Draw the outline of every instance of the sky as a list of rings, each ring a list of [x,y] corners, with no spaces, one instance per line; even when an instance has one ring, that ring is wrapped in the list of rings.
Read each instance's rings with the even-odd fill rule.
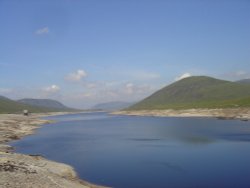
[[[123,101],[134,102],[142,99],[159,89],[184,77],[192,76],[205,75],[232,81],[250,78],[250,0],[244,0],[52,0],[0,0],[0,94],[12,99],[31,98],[49,98],[58,100],[72,107],[81,108],[88,108],[98,103],[114,101]]]

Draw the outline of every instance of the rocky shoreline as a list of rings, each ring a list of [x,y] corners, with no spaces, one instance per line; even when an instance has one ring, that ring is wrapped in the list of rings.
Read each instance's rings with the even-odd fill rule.
[[[19,154],[13,152],[13,148],[6,143],[10,142],[10,141],[19,139],[23,137],[34,133],[34,132],[40,125],[44,124],[51,123],[51,121],[40,119],[43,117],[53,115],[61,115],[66,113],[53,113],[33,114],[27,117],[22,115],[12,114],[0,114],[0,187],[7,188],[28,188],[26,187],[38,188],[101,188],[102,186],[93,185],[87,182],[80,180],[72,167],[68,165],[51,161],[48,160],[40,156],[35,156]]]
[[[250,108],[229,108],[225,109],[195,109],[175,110],[171,109],[163,110],[141,110],[127,111],[125,110],[113,112],[112,114],[117,115],[125,115],[142,116],[146,116],[167,117],[212,117],[220,119],[237,119],[241,120],[246,121],[250,120]]]

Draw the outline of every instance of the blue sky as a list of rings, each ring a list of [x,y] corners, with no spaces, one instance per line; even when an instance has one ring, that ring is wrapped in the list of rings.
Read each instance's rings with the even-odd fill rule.
[[[183,75],[187,76],[194,75],[206,75],[229,80],[236,80],[244,78],[250,78],[250,1],[246,0],[121,0],[47,0],[40,1],[28,0],[0,0],[0,94],[15,99],[26,97],[39,98],[50,98],[57,99],[69,105],[80,108],[87,108],[96,103],[116,100],[123,101],[137,101],[166,85],[173,82]]]

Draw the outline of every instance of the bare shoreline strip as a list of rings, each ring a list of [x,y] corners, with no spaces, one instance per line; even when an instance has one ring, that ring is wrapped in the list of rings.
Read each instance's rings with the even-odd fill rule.
[[[13,152],[13,148],[6,143],[15,140],[20,139],[23,137],[34,133],[36,129],[40,127],[40,125],[45,124],[53,122],[51,121],[42,119],[40,118],[54,115],[58,115],[69,114],[64,112],[59,112],[57,113],[49,113],[33,114],[30,116],[26,117],[22,115],[12,114],[0,114],[0,187],[7,188],[24,188],[28,187],[39,188],[81,188],[101,188],[102,186],[94,185],[79,179],[76,173],[72,167],[68,165],[51,161],[48,160],[40,156],[34,156],[19,154]]]
[[[163,110],[135,110],[127,111],[125,110],[113,112],[112,114],[117,115],[123,115],[142,116],[146,116],[167,117],[213,117],[221,119],[235,119],[246,120],[250,120],[250,108],[228,108],[226,109],[195,109],[175,110],[171,109]]]

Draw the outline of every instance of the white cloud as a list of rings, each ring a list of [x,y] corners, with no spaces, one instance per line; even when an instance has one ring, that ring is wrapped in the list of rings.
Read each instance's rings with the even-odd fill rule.
[[[175,78],[175,81],[178,81],[185,78],[192,76],[190,73],[185,73],[180,76]]]
[[[84,79],[87,75],[87,74],[84,70],[80,70],[80,69],[75,72],[68,74],[65,78],[67,81],[78,82],[82,80],[83,77]]]
[[[44,35],[49,33],[50,32],[48,27],[46,27],[38,29],[35,33],[38,35]]]
[[[60,91],[60,87],[56,85],[53,85],[43,88],[43,92],[44,91],[48,93],[56,93]]]
[[[57,85],[53,84],[53,85],[48,86],[41,89],[40,88],[40,93],[38,89],[38,93],[39,92],[36,96],[35,94],[36,97],[34,98],[48,98],[52,99],[61,100],[61,88]]]
[[[125,86],[125,92],[128,94],[133,94],[134,93],[135,85],[132,83],[127,83]]]
[[[84,87],[80,90],[76,91],[67,91],[67,93],[64,93],[62,97],[62,101],[71,106],[73,106],[77,108],[86,108],[91,107],[96,104],[99,103],[114,101],[124,101],[133,102],[138,101],[148,96],[160,88],[146,84],[142,84],[131,82],[110,82],[104,83],[106,82],[99,82],[101,83],[97,83],[99,87],[91,88]]]

